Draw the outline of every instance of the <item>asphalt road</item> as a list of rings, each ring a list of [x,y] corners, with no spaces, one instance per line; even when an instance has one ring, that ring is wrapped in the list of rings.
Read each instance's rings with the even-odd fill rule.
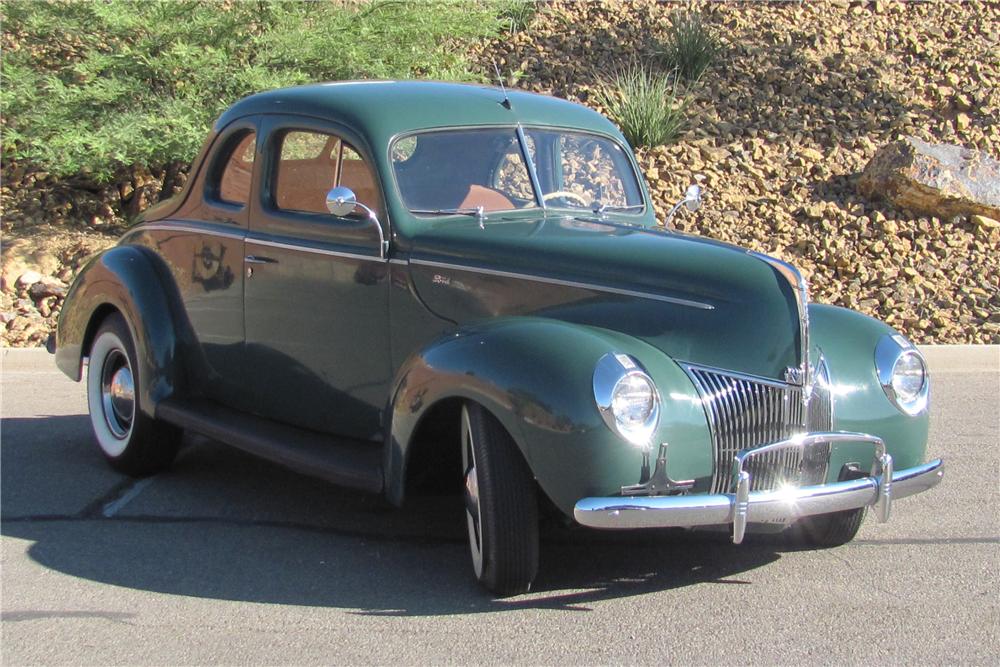
[[[652,534],[623,536],[557,529],[542,544],[542,569],[533,594],[507,599],[492,599],[473,582],[458,506],[446,499],[423,498],[396,512],[374,499],[343,492],[202,439],[192,439],[169,472],[137,483],[107,469],[91,440],[83,388],[59,374],[43,351],[5,351],[2,384],[2,663],[23,664],[603,663],[756,664],[829,663],[996,663],[1000,652],[1000,524],[1000,348],[933,349],[932,455],[946,458],[945,482],[929,493],[897,502],[888,525],[868,519],[853,544],[824,551],[797,551],[775,538],[758,538],[735,548],[722,535]]]

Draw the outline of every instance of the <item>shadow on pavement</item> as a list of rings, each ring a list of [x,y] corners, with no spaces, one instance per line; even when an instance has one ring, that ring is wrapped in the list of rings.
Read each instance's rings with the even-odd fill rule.
[[[98,478],[86,472],[102,465],[84,416],[3,419],[2,469],[3,535],[33,541],[27,553],[37,563],[70,576],[139,590],[212,599],[330,607],[368,615],[446,615],[536,608],[588,612],[590,603],[707,583],[749,585],[743,574],[776,560],[785,549],[780,539],[759,537],[740,547],[729,545],[727,536],[666,532],[611,534],[547,524],[543,538],[540,574],[530,595],[494,600],[473,581],[458,497],[418,497],[399,510],[390,510],[378,498],[347,492],[290,472],[209,441],[194,438],[182,452],[172,470],[158,476],[114,518],[105,518],[101,510],[130,489],[132,480],[112,474]],[[63,496],[75,472],[77,488],[61,511],[36,511],[38,502]]]

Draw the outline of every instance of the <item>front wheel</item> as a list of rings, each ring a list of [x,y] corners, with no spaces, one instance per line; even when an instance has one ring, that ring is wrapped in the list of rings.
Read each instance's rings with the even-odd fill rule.
[[[512,438],[494,417],[479,405],[470,403],[463,406],[461,417],[461,439],[465,506],[472,563],[477,578],[486,588],[500,595],[511,595],[528,591],[537,572],[539,555],[538,512],[533,476]]]
[[[142,413],[134,341],[124,318],[117,313],[106,317],[96,334],[90,350],[87,378],[87,390],[90,419],[95,438],[105,458],[115,469],[133,476],[148,475],[168,466],[176,455],[182,431],[171,425],[158,422]]]
[[[834,547],[848,543],[857,535],[866,513],[866,507],[858,509],[806,517],[799,520],[791,529],[791,536],[794,542],[805,546],[818,547]]]

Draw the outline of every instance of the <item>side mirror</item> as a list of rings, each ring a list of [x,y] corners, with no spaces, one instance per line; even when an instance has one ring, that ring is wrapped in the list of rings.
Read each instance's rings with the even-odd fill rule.
[[[333,215],[340,217],[346,216],[353,212],[359,205],[355,193],[347,187],[340,186],[332,189],[327,193],[325,202],[328,211]]]
[[[701,207],[702,201],[702,190],[700,186],[696,184],[693,184],[688,187],[684,200],[687,209],[692,212],[696,211]]]
[[[702,201],[702,188],[696,184],[692,184],[687,189],[684,198],[677,202],[670,211],[664,223],[665,225],[669,225],[677,211],[684,205],[691,212],[697,211],[701,207]]]
[[[332,189],[327,193],[325,202],[328,211],[334,216],[343,217],[360,208],[367,213],[369,221],[376,228],[379,238],[379,258],[385,258],[388,251],[388,242],[384,237],[384,233],[375,211],[364,204],[357,201],[355,193],[349,188],[343,186],[339,186]]]

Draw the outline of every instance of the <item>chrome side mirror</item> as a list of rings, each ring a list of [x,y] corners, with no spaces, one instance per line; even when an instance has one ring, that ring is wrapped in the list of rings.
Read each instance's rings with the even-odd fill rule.
[[[702,190],[700,186],[696,184],[693,184],[688,187],[684,200],[683,200],[688,210],[694,212],[700,208],[702,203]]]
[[[357,200],[355,193],[350,188],[339,186],[332,189],[327,193],[325,202],[328,211],[334,216],[343,217],[348,215],[357,209],[365,211],[370,221],[378,232],[379,240],[379,258],[385,258],[388,251],[388,242],[384,237],[384,233],[375,211]]]
[[[692,184],[687,189],[685,196],[673,206],[666,219],[663,225],[669,225],[672,219],[681,206],[685,206],[691,212],[697,211],[701,207],[702,201],[702,188],[696,184]]]
[[[354,193],[350,188],[339,186],[332,189],[327,193],[325,203],[328,211],[333,215],[340,217],[347,216],[360,206]]]

